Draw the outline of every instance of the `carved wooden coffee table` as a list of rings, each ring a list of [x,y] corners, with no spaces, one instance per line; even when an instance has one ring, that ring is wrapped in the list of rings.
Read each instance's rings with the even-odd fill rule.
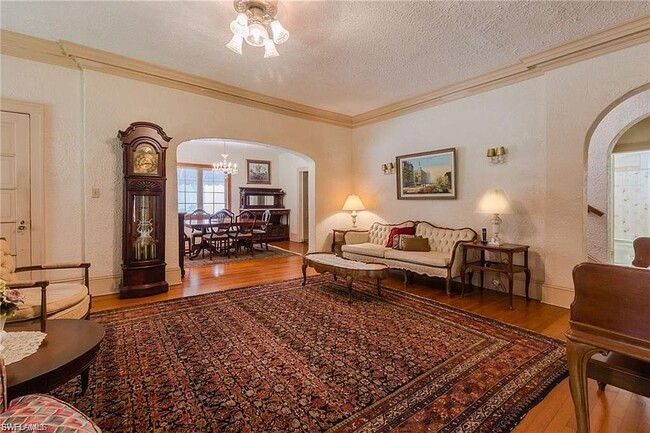
[[[47,322],[47,335],[36,353],[6,367],[9,400],[24,395],[32,393],[47,393],[56,387],[81,374],[82,393],[87,389],[90,367],[96,356],[104,336],[104,327],[90,320],[64,319],[54,319]],[[8,331],[27,330],[39,330],[32,329],[28,326],[22,327],[17,325],[11,327]]]
[[[389,266],[378,263],[366,263],[347,259],[339,257],[332,253],[320,252],[306,253],[303,257],[302,273],[303,271],[303,287],[306,283],[306,271],[307,267],[311,267],[319,273],[323,273],[328,272],[333,274],[335,280],[339,277],[346,279],[348,291],[348,303],[351,303],[352,284],[354,280],[364,277],[376,279],[376,285],[378,293],[381,297],[381,279],[388,277]]]

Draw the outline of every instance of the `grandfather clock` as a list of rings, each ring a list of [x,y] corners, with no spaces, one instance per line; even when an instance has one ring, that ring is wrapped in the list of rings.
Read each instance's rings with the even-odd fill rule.
[[[122,143],[123,153],[124,179],[122,265],[123,274],[120,298],[129,298],[151,295],[168,291],[168,284],[165,280],[165,187],[166,180],[165,165],[165,152],[172,137],[168,137],[160,126],[146,122],[134,122],[124,131],[119,131],[118,136]]]

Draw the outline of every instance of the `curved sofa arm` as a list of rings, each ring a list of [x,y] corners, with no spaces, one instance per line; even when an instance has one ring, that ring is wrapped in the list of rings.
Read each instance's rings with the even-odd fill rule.
[[[454,278],[460,275],[462,266],[463,256],[462,245],[467,244],[471,244],[475,242],[475,239],[469,241],[457,241],[454,245],[452,249],[452,254],[450,260],[450,265],[451,277]],[[473,259],[468,253],[468,261],[473,261]],[[475,253],[470,251],[467,252],[473,254]]]
[[[365,243],[369,242],[369,231],[349,231],[344,234],[344,240],[345,244],[356,244]]]

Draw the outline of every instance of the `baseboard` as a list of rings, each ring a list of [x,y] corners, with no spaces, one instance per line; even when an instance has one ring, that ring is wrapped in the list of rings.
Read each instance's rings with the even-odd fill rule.
[[[566,308],[570,308],[571,303],[573,302],[575,293],[573,288],[543,284],[542,287],[542,297],[541,302],[543,303],[561,307]]]
[[[119,293],[119,289],[121,282],[122,274],[118,274],[116,275],[111,275],[95,277],[90,277],[90,291],[92,296],[99,296]],[[179,267],[171,267],[167,266],[165,274],[166,280],[170,286],[181,284],[181,276]]]

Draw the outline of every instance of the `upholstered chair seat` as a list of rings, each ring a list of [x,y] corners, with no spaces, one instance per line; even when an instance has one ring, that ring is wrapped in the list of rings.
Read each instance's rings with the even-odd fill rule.
[[[6,382],[6,374],[4,359],[0,355],[0,423],[3,427],[8,426],[8,431],[22,431],[21,427],[26,430],[33,425],[37,431],[56,432],[94,433],[101,433],[101,429],[89,418],[71,405],[59,399],[44,394],[31,394],[16,398],[9,402],[7,401]],[[13,430],[11,426],[20,426]]]

